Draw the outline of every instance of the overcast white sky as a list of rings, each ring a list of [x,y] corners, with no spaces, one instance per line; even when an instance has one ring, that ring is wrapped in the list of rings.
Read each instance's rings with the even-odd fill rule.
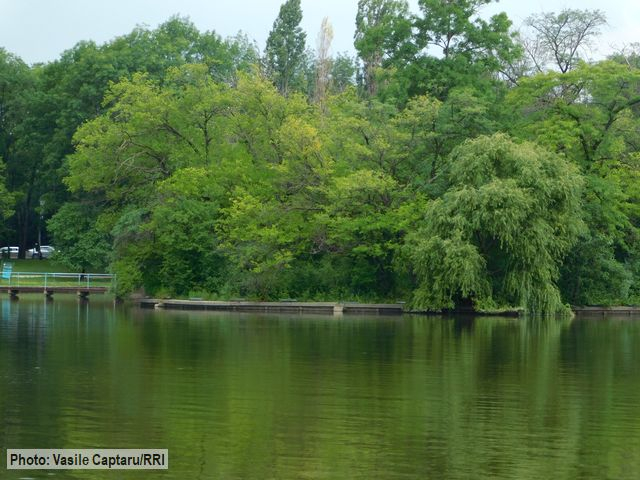
[[[223,36],[233,35],[241,29],[263,49],[266,38],[283,0],[45,0],[0,0],[0,46],[22,58],[27,63],[52,61],[80,40],[93,40],[100,44],[131,31],[138,24],[155,27],[174,14],[188,16],[200,30],[214,30]],[[605,12],[609,21],[598,46],[601,54],[609,53],[612,48],[640,40],[640,0],[635,0],[503,0],[484,9],[487,14],[505,10],[517,27],[531,13],[558,11],[564,8],[599,9]],[[315,48],[315,40],[322,18],[328,16],[334,28],[333,52],[353,51],[352,41],[357,0],[302,0],[304,18],[303,25],[308,35],[308,45]],[[410,0],[413,9],[417,12],[417,0]]]

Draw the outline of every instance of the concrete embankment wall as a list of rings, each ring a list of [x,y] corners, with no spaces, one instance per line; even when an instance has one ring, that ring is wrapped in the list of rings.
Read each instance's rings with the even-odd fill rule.
[[[403,313],[403,304],[370,304],[323,302],[264,302],[228,301],[180,300],[168,299],[140,299],[139,304],[143,308],[221,311],[256,312],[293,313],[340,314],[375,314],[398,315]]]

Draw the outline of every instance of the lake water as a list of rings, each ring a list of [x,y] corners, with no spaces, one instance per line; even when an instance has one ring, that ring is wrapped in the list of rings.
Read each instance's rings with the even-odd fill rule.
[[[58,471],[7,471],[4,459],[0,478],[100,479],[104,478],[219,479],[494,479],[640,479],[640,320],[618,319],[529,321],[495,318],[460,319],[425,317],[335,317],[154,311],[118,306],[94,296],[87,304],[60,295],[48,304],[39,297],[0,300],[0,440],[3,448],[168,448],[170,470],[150,472]]]

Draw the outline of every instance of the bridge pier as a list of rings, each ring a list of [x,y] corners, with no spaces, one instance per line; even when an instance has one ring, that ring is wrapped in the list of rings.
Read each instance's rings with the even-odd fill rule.
[[[104,294],[108,292],[108,287],[99,287],[91,286],[87,287],[83,286],[78,286],[74,287],[70,286],[33,286],[29,285],[21,286],[4,286],[0,285],[0,293],[7,293],[13,299],[17,299],[20,294],[33,294],[35,293],[42,294],[49,299],[55,294],[75,294],[80,298],[87,299],[90,294]]]

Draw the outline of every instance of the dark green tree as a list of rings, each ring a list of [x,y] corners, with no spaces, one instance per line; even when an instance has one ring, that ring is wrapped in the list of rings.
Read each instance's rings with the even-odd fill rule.
[[[6,189],[5,180],[5,165],[0,156],[0,217],[4,220],[10,217],[14,212],[14,195]]]
[[[20,183],[16,176],[21,174],[20,165],[24,169],[28,169],[25,156],[21,151],[20,144],[20,133],[22,120],[28,112],[26,101],[33,89],[33,74],[25,64],[20,59],[0,48],[0,217],[4,220],[0,229],[0,237],[2,244],[7,245],[10,236],[15,236],[16,231],[15,222],[6,222],[15,211],[15,200],[23,198],[20,192]]]
[[[334,93],[342,93],[346,88],[355,84],[355,77],[356,69],[354,59],[347,53],[339,53],[332,59],[331,70],[331,91]]]
[[[287,0],[280,8],[279,14],[267,39],[265,53],[265,65],[267,73],[282,94],[286,96],[299,79],[305,66],[305,46],[306,34],[300,26],[302,15],[300,0]]]
[[[70,267],[78,270],[95,269],[99,271],[107,271],[112,259],[112,243],[110,235],[101,226],[97,219],[102,210],[99,205],[87,200],[83,202],[66,202],[47,223],[47,227],[57,248],[56,257]]]

